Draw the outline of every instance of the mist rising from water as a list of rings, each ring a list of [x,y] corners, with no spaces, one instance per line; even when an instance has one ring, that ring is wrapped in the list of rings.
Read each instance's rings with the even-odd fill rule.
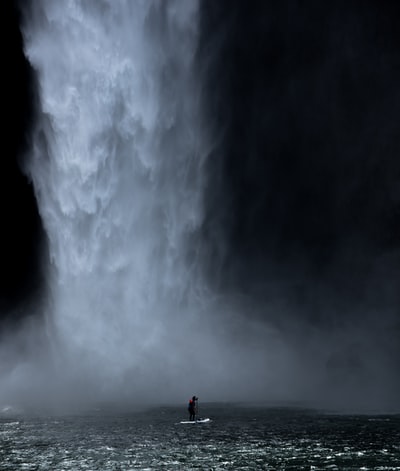
[[[209,290],[201,270],[204,253],[199,230],[203,220],[203,197],[206,183],[203,168],[210,146],[202,115],[200,84],[196,79],[195,57],[197,44],[198,5],[196,1],[90,2],[71,1],[59,3],[44,0],[36,3],[24,29],[26,55],[38,75],[41,111],[27,170],[33,181],[41,215],[49,241],[49,306],[46,315],[50,352],[38,356],[36,367],[29,364],[14,369],[9,389],[20,388],[28,378],[31,396],[54,396],[59,400],[138,400],[180,400],[189,394],[209,391],[208,399],[221,398],[226,392],[230,398],[243,397],[248,386],[262,390],[268,375],[257,374],[266,364],[264,327],[236,323],[232,306],[228,306]]]
[[[270,256],[251,258],[278,234],[287,261],[292,262],[284,229],[290,227],[295,241],[313,231],[291,207],[280,206],[280,199],[292,194],[286,172],[260,171],[264,166],[251,165],[252,148],[263,147],[260,156],[266,164],[271,149],[256,136],[286,133],[286,125],[276,120],[276,127],[262,127],[257,118],[285,113],[286,105],[262,106],[265,91],[274,94],[274,88],[258,79],[259,67],[247,70],[248,63],[232,60],[242,39],[242,15],[237,14],[237,27],[224,14],[224,6],[187,0],[157,1],[34,1],[23,28],[26,55],[37,75],[39,100],[37,123],[25,170],[33,182],[42,220],[48,239],[48,298],[41,300],[45,316],[27,316],[21,330],[0,340],[0,404],[17,402],[72,406],[102,401],[135,402],[183,402],[194,393],[203,401],[230,400],[308,399],[346,407],[379,405],[398,400],[394,392],[397,343],[391,315],[375,315],[365,300],[359,306],[351,303],[330,284],[326,292],[320,278],[307,278],[307,262],[299,272]],[[236,157],[238,189],[226,182],[223,163]],[[241,78],[255,73],[258,88],[235,87],[230,81],[235,70]],[[259,171],[259,189],[248,195],[240,177],[244,171],[250,177]],[[278,209],[276,218],[260,202],[265,189]],[[262,218],[262,231],[253,240],[251,219]],[[221,11],[222,23],[206,16],[211,4]],[[239,106],[241,95],[251,96],[251,108]],[[230,229],[240,235],[235,245],[229,237]],[[249,62],[261,60],[262,54],[256,52]],[[243,241],[256,250],[243,251]],[[340,277],[343,264],[338,264],[336,277]],[[245,47],[246,57],[252,46],[251,40]],[[355,289],[349,276],[349,290]]]

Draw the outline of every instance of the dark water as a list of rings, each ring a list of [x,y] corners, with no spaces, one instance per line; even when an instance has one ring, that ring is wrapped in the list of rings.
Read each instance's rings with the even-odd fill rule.
[[[185,408],[163,407],[146,411],[123,413],[97,411],[86,414],[66,416],[28,416],[9,413],[0,415],[0,470],[195,470],[355,470],[400,470],[400,415],[377,416],[359,415],[336,415],[291,408],[274,408],[203,405],[201,412],[212,419],[210,423],[185,425],[178,422],[187,419]]]

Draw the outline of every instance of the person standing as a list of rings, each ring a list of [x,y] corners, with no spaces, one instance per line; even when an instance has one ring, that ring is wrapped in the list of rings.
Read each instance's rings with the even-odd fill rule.
[[[194,421],[196,419],[197,411],[197,404],[198,398],[195,396],[193,396],[189,401],[188,405],[189,419],[190,421]]]

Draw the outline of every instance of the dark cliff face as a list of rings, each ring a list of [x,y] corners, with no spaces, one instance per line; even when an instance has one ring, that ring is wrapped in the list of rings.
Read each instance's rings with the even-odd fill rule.
[[[253,320],[271,325],[304,361],[305,369],[297,373],[295,365],[290,373],[305,385],[308,377],[321,380],[315,394],[349,405],[360,400],[358,392],[361,383],[366,402],[374,404],[396,403],[400,386],[396,372],[400,349],[399,337],[400,327],[400,133],[400,36],[397,25],[400,15],[400,3],[349,0],[330,2],[289,0],[285,2],[241,1],[219,2],[205,0],[201,2],[202,22],[198,59],[203,88],[203,100],[214,146],[207,168],[209,185],[205,196],[206,216],[203,233],[212,255],[207,263],[207,274],[219,291],[229,296],[249,323]]]
[[[0,218],[1,222],[0,241],[0,318],[10,320],[25,315],[24,307],[38,296],[44,285],[42,269],[42,247],[45,239],[32,186],[28,179],[21,170],[20,163],[29,147],[29,139],[33,123],[35,95],[34,74],[24,55],[20,24],[20,15],[17,2],[8,1],[0,3],[2,24],[0,45],[1,49],[2,71],[1,77],[2,109],[0,174]]]
[[[398,134],[400,110],[400,37],[396,25],[400,15],[400,6],[397,2],[320,1],[302,2],[231,1],[228,5],[206,0],[201,2],[202,20],[199,61],[204,80],[204,93],[215,145],[209,168],[208,218],[204,231],[219,255],[223,273],[216,281],[231,290],[239,288],[250,291],[258,284],[267,292],[272,283],[271,297],[278,294],[301,304],[318,292],[350,307],[376,294],[375,302],[398,303],[395,287],[400,261],[400,139]],[[223,238],[218,250],[215,233]]]

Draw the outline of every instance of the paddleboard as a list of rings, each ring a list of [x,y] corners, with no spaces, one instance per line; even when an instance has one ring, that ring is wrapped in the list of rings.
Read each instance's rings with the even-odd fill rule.
[[[189,424],[204,423],[209,422],[212,420],[209,418],[205,418],[203,419],[199,419],[192,421],[182,421],[179,423],[184,424]]]

